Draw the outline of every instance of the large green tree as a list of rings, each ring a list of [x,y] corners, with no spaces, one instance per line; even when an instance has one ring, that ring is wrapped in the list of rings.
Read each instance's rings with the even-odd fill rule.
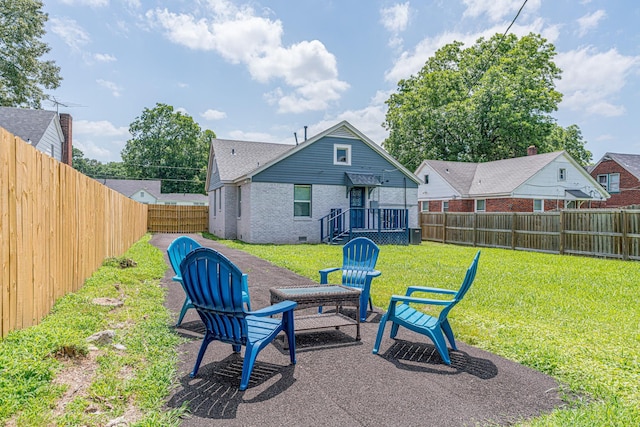
[[[20,106],[40,108],[43,100],[47,97],[42,89],[54,89],[58,87],[62,79],[59,74],[60,69],[52,60],[41,60],[42,56],[49,52],[50,47],[39,39],[45,34],[44,25],[48,18],[47,14],[42,12],[43,1],[35,0],[0,0],[0,106]]]
[[[561,70],[554,64],[555,48],[539,35],[530,34],[521,38],[497,34],[489,39],[480,38],[473,47],[463,48],[462,42],[454,42],[441,48],[429,59],[418,74],[398,83],[398,90],[387,99],[388,110],[384,125],[390,132],[383,146],[406,167],[413,171],[425,159],[478,162],[490,161],[527,155],[527,146],[536,145],[539,153],[565,148],[564,143],[571,143],[570,154],[583,164],[592,156],[584,148],[584,142],[576,126],[566,131],[559,126],[551,115],[556,109],[563,96],[555,89],[555,80],[560,78]]]
[[[127,177],[123,164],[120,162],[113,162],[103,163],[97,160],[86,158],[81,150],[73,146],[72,161],[72,165],[74,169],[86,175],[95,179],[126,179]]]
[[[145,108],[142,114],[131,123],[129,129],[132,136],[121,153],[128,177],[142,179],[162,179],[162,193],[205,193],[206,172],[210,143],[215,134],[210,129],[203,132],[191,116],[174,110],[172,106],[158,103],[153,109]]]

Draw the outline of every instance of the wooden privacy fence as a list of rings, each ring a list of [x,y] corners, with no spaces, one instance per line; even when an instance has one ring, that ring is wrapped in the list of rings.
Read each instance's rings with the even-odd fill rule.
[[[541,213],[420,213],[422,239],[447,243],[535,251],[562,254],[569,254],[640,260],[640,210],[625,209],[619,210],[583,209]]]
[[[79,289],[87,278],[100,266],[106,257],[122,255],[130,246],[145,234],[147,226],[147,207],[128,198],[42,153],[0,127],[0,263],[2,267],[0,274],[0,336],[4,337],[8,332],[37,324],[49,312],[57,298]]]
[[[148,205],[148,231],[152,232],[175,233],[192,233],[208,231],[208,206],[191,206],[169,205]]]

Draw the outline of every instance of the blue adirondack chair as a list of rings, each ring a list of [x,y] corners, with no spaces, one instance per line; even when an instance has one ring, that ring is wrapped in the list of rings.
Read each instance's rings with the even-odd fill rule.
[[[475,278],[480,251],[478,251],[467,271],[464,281],[458,290],[453,290],[415,286],[409,286],[405,296],[392,295],[388,310],[383,316],[380,323],[375,344],[372,352],[377,355],[387,320],[393,322],[390,335],[392,339],[396,337],[399,326],[427,336],[433,341],[441,357],[446,364],[450,365],[450,359],[445,339],[445,335],[453,351],[457,350],[452,329],[447,318],[449,312],[464,296]],[[438,316],[434,317],[417,310],[409,305],[410,303],[419,304],[438,305],[443,307]],[[453,296],[448,300],[430,299],[411,296],[414,292],[443,294]]]
[[[358,237],[345,244],[343,248],[343,262],[342,267],[327,268],[319,271],[321,284],[328,284],[328,277],[329,273],[341,270],[342,274],[341,284],[345,286],[356,288],[361,291],[360,300],[360,311],[359,315],[362,322],[366,321],[368,303],[371,310],[373,309],[370,293],[371,282],[374,277],[380,276],[380,271],[375,270],[375,267],[379,252],[379,247],[369,239],[364,237]],[[322,312],[322,307],[320,307],[318,312]]]
[[[220,341],[224,343],[231,344],[234,352],[240,352],[242,346],[246,346],[240,385],[240,390],[246,390],[258,352],[277,337],[279,332],[284,331],[287,337],[291,363],[296,364],[293,311],[298,303],[291,301],[285,301],[253,312],[245,310],[242,292],[248,276],[242,273],[231,261],[215,250],[202,247],[190,252],[180,264],[183,284],[188,297],[204,323],[206,331],[192,372],[189,376],[195,377],[208,345],[213,341]],[[281,317],[271,317],[280,313]]]
[[[171,265],[175,274],[172,279],[172,280],[180,283],[184,288],[179,266],[181,262],[189,252],[202,246],[197,241],[187,236],[181,236],[172,241],[167,250]],[[176,326],[180,326],[185,315],[188,309],[193,308],[193,306],[188,296],[185,296],[185,300],[181,309]],[[248,288],[243,289],[243,300],[247,305],[247,309],[251,310]]]

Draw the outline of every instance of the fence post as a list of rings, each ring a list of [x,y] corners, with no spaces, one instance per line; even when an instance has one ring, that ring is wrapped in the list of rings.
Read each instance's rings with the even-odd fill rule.
[[[621,247],[622,251],[623,260],[629,260],[629,253],[627,241],[627,216],[626,212],[623,208],[621,211],[620,209],[620,214],[622,237]]]
[[[476,211],[473,215],[473,221],[472,225],[473,231],[473,246],[476,247],[477,245],[477,220],[478,214]]]
[[[446,243],[446,229],[447,217],[447,213],[445,212],[443,212],[443,217],[442,236],[442,243]]]
[[[515,251],[516,241],[516,212],[513,212],[512,216],[512,220],[511,241],[511,249]]]
[[[559,254],[564,254],[564,249],[565,229],[564,231],[565,223],[565,212],[564,210],[560,210],[559,221]]]

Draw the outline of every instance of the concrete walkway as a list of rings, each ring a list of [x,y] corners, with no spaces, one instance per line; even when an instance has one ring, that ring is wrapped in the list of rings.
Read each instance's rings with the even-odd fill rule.
[[[183,426],[301,426],[305,425],[340,426],[391,426],[395,425],[438,426],[506,425],[546,413],[563,404],[554,379],[516,363],[459,342],[459,351],[451,351],[452,366],[444,365],[428,338],[401,329],[396,340],[390,340],[388,326],[378,356],[371,353],[379,323],[381,312],[370,313],[368,321],[362,325],[362,341],[355,341],[355,328],[332,329],[297,335],[297,365],[291,365],[280,340],[262,350],[258,356],[248,389],[242,393],[238,389],[243,358],[232,353],[230,346],[215,342],[210,344],[196,379],[189,378],[201,341],[203,328],[195,310],[190,310],[178,332],[190,340],[180,347],[179,383],[168,402],[169,407],[176,408],[188,401],[191,415],[183,421]],[[313,282],[261,259],[196,235],[189,235],[204,245],[220,251],[248,275],[253,310],[269,305],[269,287],[313,283]],[[177,317],[184,299],[182,287],[171,280],[173,272],[169,266],[162,283],[168,289],[166,305]],[[150,242],[164,252],[167,265],[166,249],[177,234],[155,234]]]

